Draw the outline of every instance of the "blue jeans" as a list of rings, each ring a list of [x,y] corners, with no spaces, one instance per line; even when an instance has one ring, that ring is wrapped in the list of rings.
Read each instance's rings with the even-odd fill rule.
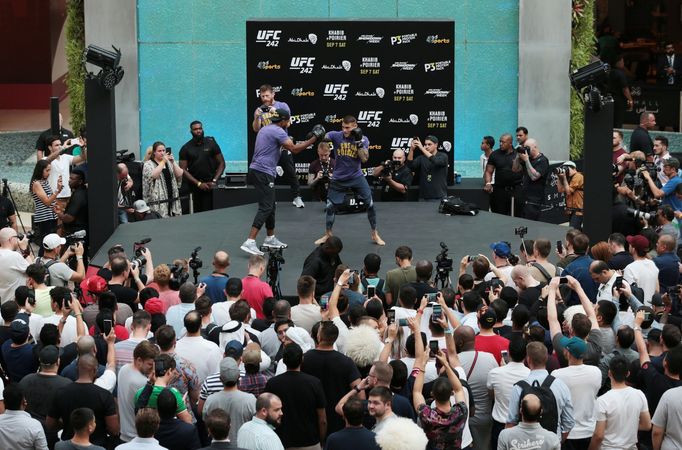
[[[120,224],[127,223],[129,222],[128,217],[128,215],[125,209],[123,208],[118,208],[119,225]]]

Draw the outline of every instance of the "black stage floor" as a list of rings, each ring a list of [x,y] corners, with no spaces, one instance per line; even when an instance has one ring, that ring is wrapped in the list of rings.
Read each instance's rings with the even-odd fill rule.
[[[337,216],[333,233],[341,238],[344,245],[340,260],[356,269],[361,269],[364,256],[371,251],[382,257],[382,274],[395,267],[394,252],[399,245],[408,245],[413,249],[414,261],[424,259],[433,261],[440,250],[439,242],[444,241],[450,250],[450,257],[454,259],[453,282],[457,274],[459,262],[464,255],[482,253],[490,257],[489,243],[501,240],[512,242],[512,251],[518,254],[520,239],[513,234],[516,227],[526,226],[528,230],[527,238],[544,237],[554,242],[565,237],[566,227],[514,218],[486,212],[474,217],[462,216],[448,216],[437,213],[437,203],[380,203],[376,204],[379,233],[386,242],[386,246],[380,247],[371,242],[369,224],[365,213]],[[212,273],[211,261],[215,250],[225,250],[231,255],[230,275],[242,277],[246,274],[248,255],[239,248],[246,237],[257,209],[255,203],[180,217],[120,225],[91,261],[91,265],[100,266],[105,263],[107,249],[116,244],[122,244],[130,253],[134,242],[150,236],[152,240],[147,246],[152,252],[154,264],[169,263],[176,258],[187,258],[195,247],[202,246],[199,256],[203,261],[202,275]],[[322,204],[310,202],[302,209],[294,208],[290,202],[278,202],[276,236],[290,246],[283,252],[286,261],[282,269],[280,282],[283,295],[296,295],[296,282],[306,257],[315,247],[313,242],[324,233],[325,217]],[[259,246],[266,235],[263,229],[257,240]]]

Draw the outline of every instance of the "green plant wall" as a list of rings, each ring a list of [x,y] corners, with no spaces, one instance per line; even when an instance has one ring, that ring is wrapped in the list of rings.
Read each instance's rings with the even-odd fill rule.
[[[596,39],[594,25],[594,0],[572,0],[573,13],[572,22],[572,40],[571,63],[571,71],[589,63],[591,57],[595,54],[596,46]],[[584,124],[583,105],[578,95],[571,89],[570,108],[570,153],[571,159],[577,159],[582,157],[584,140]]]
[[[72,130],[77,134],[79,129],[85,122],[85,103],[84,90],[85,70],[82,63],[82,58],[84,47],[84,0],[67,0],[67,7],[66,36],[66,55],[68,68],[68,72],[66,82],[70,101],[71,123]]]

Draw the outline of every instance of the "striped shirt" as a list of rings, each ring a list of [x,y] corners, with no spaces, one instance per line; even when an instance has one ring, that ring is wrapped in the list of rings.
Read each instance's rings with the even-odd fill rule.
[[[147,339],[141,339],[130,337],[128,340],[120,341],[115,344],[116,365],[116,373],[125,365],[133,362],[133,354],[136,346],[141,342]]]
[[[44,204],[33,190],[33,187],[31,190],[31,195],[34,202],[35,206],[34,222],[43,222],[57,219],[56,215],[52,209]],[[53,194],[53,192],[47,180],[34,180],[34,182],[38,182],[43,188],[48,198]],[[51,206],[55,204],[54,200]]]

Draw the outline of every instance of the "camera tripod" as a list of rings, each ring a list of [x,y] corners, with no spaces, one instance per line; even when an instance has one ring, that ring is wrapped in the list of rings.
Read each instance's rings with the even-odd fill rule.
[[[274,296],[278,300],[282,298],[282,294],[279,279],[279,274],[285,261],[284,260],[281,253],[282,249],[279,249],[273,253],[272,251],[268,252],[268,260],[266,272],[267,276],[267,282],[271,288]]]

